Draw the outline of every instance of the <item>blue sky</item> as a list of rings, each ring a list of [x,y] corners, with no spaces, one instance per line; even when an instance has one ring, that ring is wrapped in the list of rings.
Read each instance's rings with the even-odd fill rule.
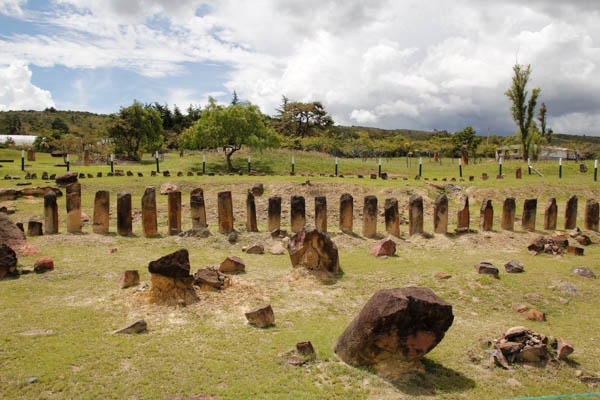
[[[557,132],[600,136],[600,2],[589,0],[568,2],[549,0],[497,0],[492,3],[475,0],[403,0],[302,0],[205,1],[189,0],[52,0],[48,1],[0,0],[0,111],[14,109],[42,109],[49,107],[105,113],[113,113],[137,100],[178,106],[183,110],[191,104],[204,106],[209,95],[227,103],[235,90],[241,98],[259,105],[264,113],[274,115],[283,95],[298,101],[321,101],[338,124],[412,129],[457,131],[470,124],[481,134],[512,134],[515,130],[509,111],[510,104],[504,93],[509,88],[514,62],[533,65],[531,85],[543,89],[540,98],[548,107],[548,126]]]

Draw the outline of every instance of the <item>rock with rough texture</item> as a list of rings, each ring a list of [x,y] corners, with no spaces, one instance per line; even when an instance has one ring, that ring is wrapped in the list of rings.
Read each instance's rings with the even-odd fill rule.
[[[0,244],[0,279],[4,278],[10,274],[14,273],[17,267],[18,259],[14,250],[10,247],[5,244]]]
[[[322,233],[315,229],[303,229],[292,237],[288,243],[288,250],[293,268],[302,267],[312,271],[321,271],[335,274],[340,270],[339,264],[338,251],[337,247],[326,234]]]
[[[560,360],[567,360],[569,355],[573,353],[574,349],[573,345],[572,345],[565,340],[561,337],[557,339],[557,358]]]
[[[160,186],[160,194],[162,195],[166,195],[170,193],[179,191],[178,187],[176,184],[168,182],[165,183]]]
[[[231,279],[214,268],[209,267],[204,269],[199,269],[194,275],[194,284],[202,288],[210,288],[220,290],[230,286],[231,282]]]
[[[49,257],[39,257],[41,258],[36,259],[34,263],[34,272],[39,273],[43,273],[54,270],[54,261]]]
[[[138,286],[140,283],[140,278],[138,270],[124,270],[120,275],[118,280],[118,284],[119,288],[124,289],[129,287]]]
[[[434,277],[439,280],[444,280],[449,279],[453,276],[452,275],[442,272],[438,272],[436,273],[435,273]]]
[[[264,185],[261,183],[256,183],[258,184],[254,184],[251,190],[252,194],[256,197],[259,197],[263,195],[264,193]]]
[[[6,213],[0,211],[0,244],[4,244],[10,247],[15,252],[17,256],[30,256],[39,253],[39,250],[29,243],[27,241],[24,232],[10,219]]]
[[[541,322],[546,321],[546,318],[545,313],[533,308],[527,311],[523,314],[524,318],[528,320]]]
[[[492,276],[495,278],[499,278],[499,271],[497,267],[493,266],[490,262],[485,262],[485,261],[479,263],[475,265],[475,270],[480,274],[484,274]]]
[[[77,172],[68,172],[66,173],[56,177],[55,181],[58,186],[65,187],[70,184],[74,183],[78,181],[78,176],[79,176]]]
[[[266,328],[274,325],[275,319],[274,313],[271,305],[267,305],[258,307],[250,311],[245,313],[245,315],[249,323],[259,328]]]
[[[578,268],[571,269],[573,273],[579,276],[587,278],[596,279],[594,272],[590,269],[586,267],[578,267]]]
[[[518,362],[530,362],[534,363],[542,361],[547,358],[547,348],[548,338],[521,326],[511,328],[505,332],[501,338],[494,341],[494,347],[502,352],[503,355],[509,363]]]
[[[410,362],[417,361],[434,348],[443,338],[453,321],[452,306],[444,302],[429,289],[421,287],[409,287],[381,290],[375,293],[334,344],[334,350],[341,359],[350,365],[374,367],[380,372],[398,362]]]
[[[264,254],[264,246],[261,244],[254,244],[256,245],[252,245],[245,249],[245,252],[248,254]]]
[[[285,249],[281,243],[276,243],[271,247],[270,252],[273,255],[281,255],[285,254]]]
[[[151,261],[148,268],[150,273],[172,278],[188,278],[190,275],[190,269],[189,254],[186,249],[180,249],[180,250],[162,257],[154,261]]]
[[[141,333],[147,330],[147,323],[143,320],[139,320],[125,327],[120,329],[113,332],[115,334],[136,334]]]
[[[524,272],[524,264],[521,262],[517,260],[512,260],[508,262],[504,265],[506,273],[520,273]]]
[[[241,258],[234,256],[230,256],[225,259],[219,266],[219,271],[225,273],[240,273],[245,272],[245,264]]]
[[[372,248],[369,254],[376,257],[383,256],[393,256],[396,252],[396,243],[391,239],[390,238],[377,242]]]

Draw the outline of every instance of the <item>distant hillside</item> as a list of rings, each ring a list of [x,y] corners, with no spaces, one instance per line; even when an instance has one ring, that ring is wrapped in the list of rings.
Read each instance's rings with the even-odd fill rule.
[[[104,130],[108,123],[110,117],[107,115],[96,114],[87,112],[69,111],[58,111],[51,108],[44,111],[12,111],[0,112],[0,134],[7,135],[34,135],[38,136],[48,134],[55,130],[65,133],[74,133],[78,135],[83,136],[89,133]]]

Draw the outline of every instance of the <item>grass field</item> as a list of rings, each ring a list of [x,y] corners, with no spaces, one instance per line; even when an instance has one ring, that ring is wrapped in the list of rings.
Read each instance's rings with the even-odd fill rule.
[[[600,184],[593,178],[593,162],[587,161],[588,173],[579,173],[579,163],[563,162],[563,178],[558,177],[558,162],[541,162],[533,165],[545,176],[528,175],[524,162],[508,161],[503,164],[504,179],[496,179],[498,163],[486,160],[463,167],[464,182],[459,181],[457,160],[443,159],[441,164],[423,158],[421,181],[413,179],[419,170],[418,159],[383,160],[382,171],[390,173],[390,180],[369,179],[368,174],[377,173],[377,160],[339,159],[337,179],[334,158],[324,155],[280,150],[251,154],[252,169],[267,176],[186,176],[187,171],[202,171],[202,154],[168,154],[159,168],[171,171],[171,178],[149,176],[156,164],[150,157],[135,165],[117,164],[115,168],[143,173],[144,177],[82,178],[82,211],[92,217],[95,191],[111,191],[111,232],[116,232],[116,193],[126,191],[133,195],[134,236],[95,235],[88,223],[80,235],[65,234],[65,197],[59,198],[60,234],[28,238],[41,254],[18,258],[22,267],[30,267],[38,256],[51,256],[57,269],[43,275],[31,274],[0,282],[0,398],[49,399],[77,398],[156,399],[204,394],[224,399],[262,398],[277,399],[401,399],[405,398],[490,399],[600,392],[599,388],[582,383],[575,374],[600,377],[600,315],[598,281],[573,275],[571,268],[586,266],[600,274],[600,251],[597,244],[586,247],[584,257],[528,254],[527,244],[537,236],[551,234],[541,230],[546,199],[556,197],[559,209],[559,228],[563,226],[565,200],[572,194],[579,196],[579,225],[583,230],[583,211],[586,199],[600,199]],[[371,371],[346,365],[332,352],[333,343],[376,290],[411,285],[426,286],[453,306],[455,319],[444,340],[424,358],[423,369],[394,380],[380,378]],[[432,204],[440,190],[430,183],[460,185],[458,192],[450,192],[450,231],[456,227],[457,194],[468,193],[471,203],[471,227],[478,228],[480,200],[492,198],[495,210],[494,231],[462,235],[408,236],[408,226],[401,227],[397,256],[381,260],[367,255],[375,240],[361,237],[362,197],[369,194],[378,196],[380,212],[387,197],[397,197],[405,218],[410,194],[422,194],[426,210],[425,231],[432,232]],[[296,193],[307,198],[307,222],[314,221],[313,196],[328,195],[329,231],[338,246],[343,277],[329,285],[293,271],[288,255],[246,255],[241,247],[262,242],[267,250],[275,242],[266,231],[267,198],[275,195],[283,197],[282,227],[289,229],[289,197]],[[182,247],[189,249],[192,271],[219,263],[230,254],[245,260],[247,273],[233,276],[233,285],[222,292],[201,292],[199,302],[183,308],[149,305],[135,288],[120,290],[115,282],[124,269],[138,269],[143,282],[150,282],[147,263]],[[157,196],[160,238],[143,238],[140,217],[140,199],[146,185],[160,186],[164,182],[175,182],[183,193],[183,230],[191,228],[188,204],[191,189],[204,188],[211,237],[204,239],[167,236],[167,196]],[[576,347],[570,362],[549,362],[543,365],[516,364],[510,371],[491,366],[479,340],[492,340],[519,324],[550,337],[563,337]],[[500,231],[501,203],[508,195],[517,198],[517,219],[521,218],[523,199],[538,197],[537,232],[522,232],[518,221],[515,232]],[[217,230],[216,203],[217,191],[232,190],[239,242],[231,244]],[[0,202],[13,212],[12,221],[43,220],[43,199],[22,197]],[[259,181],[265,185],[265,195],[256,199],[260,233],[248,233],[245,228],[245,192]],[[346,191],[354,196],[354,236],[337,233],[338,197]],[[473,265],[486,259],[499,267],[513,258],[525,263],[525,274],[505,274],[502,267],[499,280],[476,274]],[[275,311],[276,326],[262,331],[247,324],[243,312],[269,302]],[[25,173],[20,170],[20,151],[0,150],[0,159],[14,159],[14,163],[1,163],[0,176],[21,176],[20,180],[0,180],[0,188],[17,188]],[[302,340],[310,340],[317,351],[316,360],[299,367],[288,365],[285,354]],[[57,160],[40,153],[26,170],[32,172],[64,173],[66,168],[53,166]],[[546,312],[547,322],[526,321],[511,306],[522,303]],[[141,335],[113,335],[109,333],[139,319],[147,320],[149,332]],[[70,170],[94,175],[111,171],[109,165],[82,166],[74,159]],[[207,172],[225,171],[223,154],[206,153]],[[234,156],[236,168],[246,171],[248,152]],[[434,279],[436,271],[453,275],[449,280]],[[523,168],[523,179],[514,179],[517,166]],[[54,184],[32,179],[33,187]],[[292,155],[297,176],[289,176]],[[594,242],[600,241],[598,233],[588,232]],[[385,238],[382,216],[378,229]],[[486,172],[491,179],[479,179]]]

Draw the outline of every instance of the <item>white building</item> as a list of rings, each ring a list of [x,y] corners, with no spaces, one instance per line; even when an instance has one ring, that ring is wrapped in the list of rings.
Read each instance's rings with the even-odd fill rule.
[[[29,146],[33,145],[34,142],[37,137],[38,136],[24,135],[0,135],[0,143],[5,143],[8,139],[12,139],[16,145],[24,146]]]

